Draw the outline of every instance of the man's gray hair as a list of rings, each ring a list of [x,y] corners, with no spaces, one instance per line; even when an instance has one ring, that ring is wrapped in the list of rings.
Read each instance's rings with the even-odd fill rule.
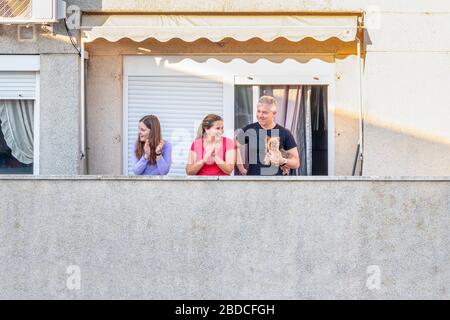
[[[270,106],[270,110],[273,112],[277,111],[276,100],[274,97],[270,96],[263,96],[259,99],[258,104],[259,105],[266,105]]]

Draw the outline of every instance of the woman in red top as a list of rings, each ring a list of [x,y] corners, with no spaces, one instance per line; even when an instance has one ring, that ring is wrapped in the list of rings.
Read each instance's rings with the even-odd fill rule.
[[[217,176],[230,175],[234,168],[236,160],[235,144],[232,140],[222,136],[224,132],[223,120],[219,115],[209,114],[204,118],[200,126],[197,139],[192,143],[187,166],[186,167],[186,173],[189,175],[212,176]]]

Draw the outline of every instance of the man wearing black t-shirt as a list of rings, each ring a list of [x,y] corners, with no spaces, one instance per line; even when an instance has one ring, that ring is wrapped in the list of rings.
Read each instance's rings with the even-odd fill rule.
[[[261,175],[266,176],[283,174],[282,167],[288,168],[290,172],[299,168],[300,164],[297,146],[294,138],[289,130],[275,123],[276,107],[276,101],[273,97],[267,96],[262,96],[258,102],[256,117],[258,122],[250,124],[240,129],[237,134],[238,150],[238,162],[237,166],[242,175]],[[278,150],[273,150],[267,146],[268,142],[274,140],[270,138],[275,138],[279,145]],[[284,157],[281,150],[285,151]]]

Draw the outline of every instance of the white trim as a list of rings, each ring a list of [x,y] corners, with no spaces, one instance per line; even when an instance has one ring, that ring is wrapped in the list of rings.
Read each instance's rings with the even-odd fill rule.
[[[254,85],[252,86],[252,90],[253,96],[252,94],[253,100],[253,108],[252,106],[253,114],[253,122],[257,122],[257,116],[256,118],[257,112],[257,105],[259,100],[260,90],[259,85]],[[235,85],[239,85],[241,83],[235,83]]]
[[[36,85],[35,96],[30,100],[34,100],[33,113],[34,122],[33,145],[33,175],[39,175],[40,171],[40,72],[40,55],[0,55],[0,72],[35,72],[36,78],[35,87]],[[17,97],[13,97],[12,99],[17,99]]]
[[[328,93],[328,119],[327,123],[328,137],[328,176],[335,176],[335,108],[336,110],[335,103],[335,92],[336,88],[335,83],[335,77],[330,77],[329,81],[327,93]]]
[[[0,55],[0,71],[34,71],[36,72],[40,70],[40,55]]]
[[[223,115],[224,123],[228,125],[224,130],[225,136],[232,138],[235,136],[234,128],[235,126],[235,112],[234,105],[235,87],[233,83],[233,76],[224,76],[223,79]],[[225,106],[232,100],[232,107],[226,108]],[[234,176],[234,168],[232,174]]]
[[[235,76],[235,85],[300,85],[325,85],[329,84],[329,75],[317,75],[299,76],[243,76]]]
[[[37,176],[40,172],[40,73],[39,75],[40,67],[40,55],[0,55],[0,71],[27,72],[31,71],[36,73],[36,86],[33,110],[34,126],[33,147],[34,151],[33,158],[33,175]]]
[[[128,151],[129,153],[128,146],[128,107],[128,77],[126,65],[125,60],[126,56],[123,59],[123,95],[122,93],[123,101],[122,127],[122,137],[123,135],[122,144],[122,175],[128,175]]]
[[[335,172],[335,78],[329,75],[317,75],[313,76],[301,76],[297,77],[287,76],[285,77],[281,76],[275,77],[243,76],[235,77],[235,85],[253,85],[253,121],[256,122],[256,108],[259,97],[259,85],[324,85],[328,86],[327,96],[328,104],[328,119],[327,123],[328,137],[328,176],[334,176]]]
[[[33,171],[33,175],[39,175],[40,171],[40,73],[36,71],[36,94],[34,102],[34,134],[33,139],[34,147],[33,145],[34,150]]]
[[[357,57],[358,61],[357,68],[358,66],[359,88],[359,137],[360,151],[360,155],[358,155],[360,158],[361,173],[364,174],[364,156],[365,152],[364,133],[364,105],[363,72],[362,56],[361,49],[361,41],[358,37],[357,42]]]
[[[233,80],[234,80],[232,76],[224,76],[223,79],[223,118],[226,125],[225,131],[225,135],[230,138],[234,136],[235,111],[234,109],[234,87]],[[227,105],[231,106],[232,105],[233,107],[226,107]]]
[[[87,159],[86,158],[86,125],[85,121],[86,121],[85,115],[86,111],[85,102],[85,59],[84,43],[82,40],[81,44],[80,65],[80,150],[79,161],[80,159],[79,168],[79,174],[85,174],[84,170]]]
[[[244,81],[250,76],[257,80],[272,79],[278,78],[285,79],[308,79],[311,81],[316,77],[329,76],[334,76],[335,67],[333,62],[326,62],[319,59],[312,59],[306,63],[302,63],[292,58],[287,58],[280,62],[274,62],[270,61],[270,57],[259,59],[252,63],[248,62],[240,57],[202,56],[154,56],[128,55],[124,57],[124,74],[137,76],[155,74],[163,76],[176,76],[182,74],[187,74],[197,76],[232,76],[236,79]],[[302,76],[288,76],[293,73],[298,74]],[[283,73],[287,76],[280,77]],[[256,70],[259,74],[254,74]],[[311,84],[315,84],[317,82],[311,82]]]

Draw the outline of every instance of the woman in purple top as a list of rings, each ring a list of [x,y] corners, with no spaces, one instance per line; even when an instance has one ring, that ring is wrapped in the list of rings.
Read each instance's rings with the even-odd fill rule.
[[[167,141],[162,139],[160,123],[158,118],[152,114],[144,117],[139,121],[138,136],[134,148],[134,152],[132,153],[133,171],[134,175],[167,175],[170,169],[172,158],[172,149],[171,144]]]

